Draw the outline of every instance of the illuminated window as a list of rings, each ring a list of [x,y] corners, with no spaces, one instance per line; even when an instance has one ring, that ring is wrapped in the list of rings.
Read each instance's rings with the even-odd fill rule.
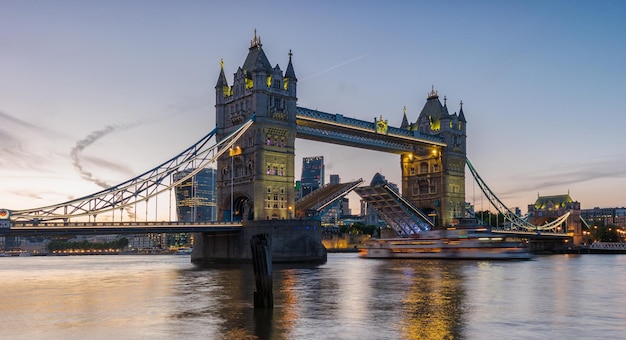
[[[423,162],[421,163],[420,164],[420,173],[425,174],[423,173],[428,173],[428,169],[429,167],[427,162]]]

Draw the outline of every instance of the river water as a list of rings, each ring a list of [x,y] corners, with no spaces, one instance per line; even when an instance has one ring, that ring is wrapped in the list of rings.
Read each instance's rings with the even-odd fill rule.
[[[328,255],[328,263],[321,265],[274,266],[274,310],[256,312],[253,306],[254,278],[252,265],[219,266],[211,268],[199,268],[190,263],[190,256],[140,255],[16,257],[0,258],[0,338],[21,339],[526,339],[626,339],[626,255],[555,255],[538,257],[529,261],[498,262],[493,261],[381,260],[358,258],[356,253]]]

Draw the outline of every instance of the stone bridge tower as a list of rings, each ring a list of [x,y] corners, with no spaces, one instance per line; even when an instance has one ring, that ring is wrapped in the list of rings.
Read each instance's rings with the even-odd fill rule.
[[[450,224],[453,218],[462,217],[465,212],[465,171],[466,149],[466,122],[461,101],[459,113],[449,114],[445,96],[443,106],[434,87],[428,95],[427,100],[416,122],[410,125],[405,114],[401,127],[412,130],[416,130],[423,134],[438,135],[444,138],[447,147],[416,147],[413,153],[401,155],[402,181],[402,194],[418,207],[434,219],[437,226],[446,226]]]
[[[254,115],[255,123],[228,153],[224,153],[218,160],[217,193],[218,221],[252,221],[289,219],[295,203],[294,180],[294,145],[296,134],[296,92],[297,80],[292,64],[290,50],[288,64],[284,74],[278,65],[272,67],[262,48],[261,40],[255,32],[246,59],[234,74],[233,84],[229,87],[224,71],[224,65],[221,61],[221,70],[216,86],[216,106],[217,141],[221,140]]]

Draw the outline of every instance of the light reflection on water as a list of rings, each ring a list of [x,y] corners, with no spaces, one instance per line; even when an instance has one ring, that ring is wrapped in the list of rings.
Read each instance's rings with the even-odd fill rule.
[[[136,339],[140,338],[239,339],[485,339],[624,338],[623,325],[626,319],[626,255],[547,256],[523,262],[386,260],[359,259],[356,254],[329,254],[328,264],[320,265],[274,265],[274,309],[267,311],[253,309],[254,276],[251,265],[223,265],[201,269],[191,264],[188,256],[93,256],[0,258],[0,333],[3,338],[30,339]]]

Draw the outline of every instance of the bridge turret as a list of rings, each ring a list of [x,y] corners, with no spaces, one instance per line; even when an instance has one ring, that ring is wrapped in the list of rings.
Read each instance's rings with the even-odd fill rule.
[[[216,95],[215,105],[216,109],[216,119],[217,117],[216,125],[220,126],[224,126],[225,122],[225,104],[232,93],[232,91],[229,85],[224,72],[224,64],[223,60],[220,60],[220,74],[217,82],[215,87]]]
[[[411,127],[408,121],[406,113],[406,105],[403,109],[403,118],[401,123],[400,128],[405,129],[410,129]]]
[[[289,96],[294,97],[296,96],[297,78],[295,74],[294,69],[292,63],[292,53],[290,49],[288,56],[289,54],[289,60],[287,68],[285,74],[283,82],[284,86],[284,88],[288,93]]]
[[[231,95],[215,106],[218,125],[217,140],[222,139],[254,114],[256,118],[254,125],[236,144],[236,152],[224,154],[218,161],[217,193],[219,209],[218,218],[226,221],[232,217],[236,220],[252,220],[289,219],[295,205],[295,194],[293,189],[296,127],[296,79],[291,60],[291,53],[285,76],[279,66],[272,67],[262,47],[261,40],[256,32],[251,42],[244,64],[235,72]],[[226,82],[222,79],[219,86]]]

